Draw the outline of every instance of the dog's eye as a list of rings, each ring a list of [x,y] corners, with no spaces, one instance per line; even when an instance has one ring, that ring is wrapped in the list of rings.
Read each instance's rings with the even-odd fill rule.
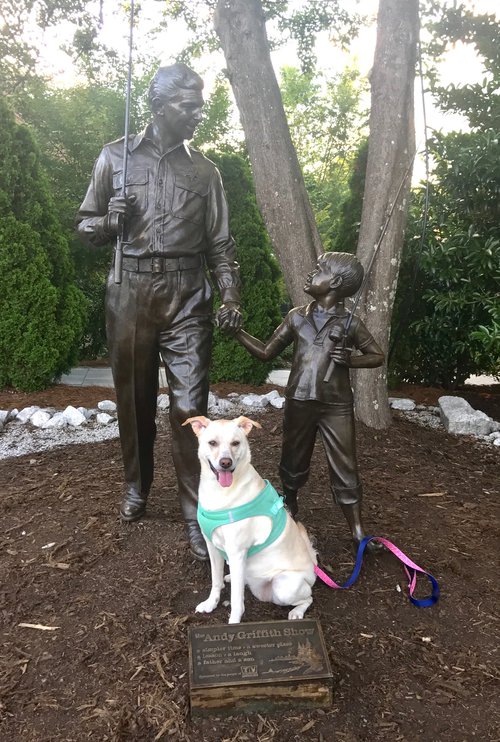
[[[211,447],[215,447],[217,444],[218,443],[214,440],[210,440],[208,443],[209,446]]]
[[[238,447],[240,445],[240,441],[236,440],[231,443],[232,448],[233,447]]]

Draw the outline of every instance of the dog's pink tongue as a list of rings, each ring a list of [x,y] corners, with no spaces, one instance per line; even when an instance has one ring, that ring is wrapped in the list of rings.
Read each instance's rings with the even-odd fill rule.
[[[233,479],[233,475],[231,471],[224,470],[218,472],[218,480],[219,484],[223,487],[230,487],[232,483]]]

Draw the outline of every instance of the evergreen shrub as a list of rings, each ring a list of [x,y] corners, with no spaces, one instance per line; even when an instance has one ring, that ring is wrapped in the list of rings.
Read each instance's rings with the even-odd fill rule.
[[[0,386],[8,384],[27,391],[43,388],[70,368],[76,361],[85,319],[86,300],[74,282],[74,267],[71,259],[68,241],[57,219],[46,176],[40,164],[40,153],[28,128],[17,123],[4,102],[0,102],[0,124],[2,128],[2,137],[0,141],[0,207],[2,215],[2,226],[0,252],[2,292],[1,296],[2,348]]]
[[[58,361],[57,339],[59,331],[57,323],[57,291],[51,282],[51,270],[48,258],[42,247],[39,235],[29,226],[18,221],[12,216],[0,218],[0,387],[11,386],[28,391],[40,389],[48,385],[53,378]]]
[[[279,266],[272,253],[269,239],[256,203],[253,182],[248,164],[240,154],[210,152],[208,156],[214,161],[221,173],[228,200],[230,216],[230,227],[237,246],[237,258],[240,265],[242,282],[241,302],[245,329],[251,334],[266,342],[281,321],[280,308],[283,302],[284,285]],[[264,383],[274,363],[264,363],[254,358],[237,341],[216,329],[214,335],[214,344],[212,356],[211,382],[232,381],[257,385]]]

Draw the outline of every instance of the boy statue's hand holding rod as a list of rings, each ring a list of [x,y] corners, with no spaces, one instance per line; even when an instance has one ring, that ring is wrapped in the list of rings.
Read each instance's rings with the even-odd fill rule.
[[[313,298],[310,304],[293,308],[265,344],[241,329],[234,336],[254,356],[265,361],[275,358],[293,341],[294,347],[290,376],[285,392],[282,451],[279,467],[285,502],[292,516],[298,517],[297,491],[307,482],[316,436],[319,432],[326,455],[333,497],[340,506],[349,525],[354,543],[359,544],[365,536],[361,516],[362,487],[359,478],[356,458],[353,398],[349,375],[349,368],[374,368],[384,364],[384,353],[357,315],[353,317],[350,326],[346,329],[348,314],[342,301],[357,292],[362,284],[364,269],[356,257],[348,253],[331,252],[320,255],[315,269],[308,276],[303,290]],[[369,542],[368,548],[380,549],[378,542]],[[359,354],[352,355],[352,349],[357,349]]]

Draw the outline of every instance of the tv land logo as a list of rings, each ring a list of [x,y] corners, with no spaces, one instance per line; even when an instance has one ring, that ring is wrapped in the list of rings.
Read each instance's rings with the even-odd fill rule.
[[[241,669],[242,678],[247,679],[254,678],[258,677],[257,666],[255,665],[243,665],[242,664]]]

